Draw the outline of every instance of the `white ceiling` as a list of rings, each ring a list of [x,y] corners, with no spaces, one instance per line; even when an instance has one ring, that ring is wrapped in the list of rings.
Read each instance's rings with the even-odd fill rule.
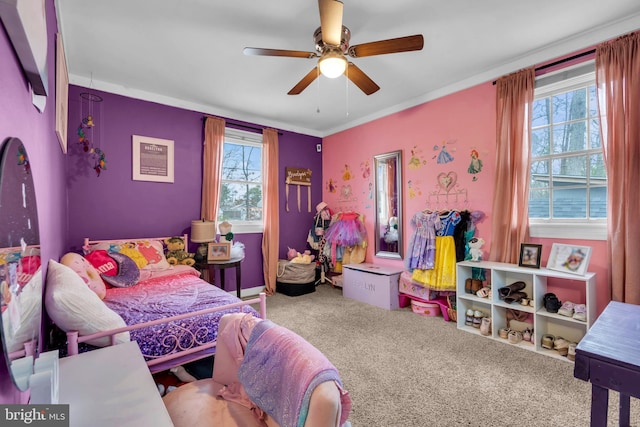
[[[106,0],[56,0],[58,20],[65,47],[70,83],[82,86],[291,131],[322,137],[495,78],[527,66],[536,65],[640,28],[640,0],[455,0],[344,0],[343,24],[351,30],[351,45],[416,34],[424,34],[425,48],[420,51],[350,59],[382,88],[368,97],[343,76],[331,80],[321,76],[299,95],[291,96],[286,93],[315,66],[317,60],[279,57],[244,56],[243,47],[314,51],[313,31],[320,25],[317,0],[273,0],[269,2],[250,0]]]

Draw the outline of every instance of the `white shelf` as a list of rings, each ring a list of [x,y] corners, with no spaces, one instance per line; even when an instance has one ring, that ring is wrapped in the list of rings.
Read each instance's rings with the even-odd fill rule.
[[[492,319],[492,334],[484,337],[513,346],[568,361],[566,357],[559,355],[557,351],[543,348],[540,343],[544,334],[551,334],[576,343],[582,339],[595,320],[596,307],[595,292],[595,273],[587,273],[583,276],[565,273],[544,268],[536,269],[521,267],[515,264],[482,261],[478,262],[464,261],[457,264],[457,284],[456,289],[458,329],[482,336],[477,328],[465,325],[465,316],[468,309],[481,311]],[[543,297],[548,291],[548,279],[572,281],[580,287],[579,292],[585,299],[571,302],[586,304],[586,321],[582,321],[554,313],[549,313],[544,306]],[[528,326],[534,329],[535,342],[523,341],[517,344],[511,344],[508,340],[499,337],[499,329],[506,326],[506,309],[512,309],[530,313],[531,322],[511,321],[512,329],[521,330]],[[511,284],[519,280],[526,284],[524,291],[534,302],[534,306],[525,306],[518,303],[509,304],[500,299],[498,289]],[[490,298],[483,298],[465,292],[465,280],[471,278],[473,269],[485,269],[486,285],[491,286],[492,292]]]

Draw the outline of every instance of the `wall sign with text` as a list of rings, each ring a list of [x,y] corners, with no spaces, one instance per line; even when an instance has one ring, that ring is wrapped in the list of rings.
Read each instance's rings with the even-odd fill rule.
[[[174,183],[174,141],[163,139],[134,135],[132,136],[133,152],[133,180]]]

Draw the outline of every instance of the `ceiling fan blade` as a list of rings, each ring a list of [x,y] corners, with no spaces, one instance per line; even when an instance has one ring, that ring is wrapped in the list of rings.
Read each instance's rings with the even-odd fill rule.
[[[297,95],[301,93],[305,89],[318,77],[319,71],[317,65],[295,85],[288,93],[288,95]]]
[[[341,42],[342,30],[343,8],[343,3],[336,0],[318,0],[320,18],[322,35],[322,39],[325,44],[335,46],[340,46]]]
[[[247,47],[242,50],[245,55],[268,56],[293,57],[302,58],[314,58],[318,56],[315,52],[296,51],[292,50],[271,49],[259,48]]]
[[[361,57],[411,51],[421,50],[424,45],[424,39],[422,35],[414,35],[409,36],[366,43],[349,47],[348,51],[348,55],[352,57]]]
[[[367,95],[371,95],[380,89],[378,85],[353,63],[349,62],[349,65],[346,73],[347,77]]]

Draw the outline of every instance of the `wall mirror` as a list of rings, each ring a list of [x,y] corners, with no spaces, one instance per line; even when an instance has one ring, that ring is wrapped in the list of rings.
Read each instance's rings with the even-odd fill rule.
[[[374,226],[375,232],[375,257],[402,259],[403,255],[402,184],[402,151],[395,151],[374,156],[374,177],[375,195],[374,200],[375,222]]]
[[[10,372],[11,361],[27,355],[35,355],[38,346],[41,324],[42,300],[42,281],[38,225],[35,192],[28,155],[22,142],[16,138],[7,138],[0,148],[0,303],[1,312],[0,321],[3,350],[8,368]],[[19,384],[12,373],[13,381],[22,392],[26,389],[26,384]]]

